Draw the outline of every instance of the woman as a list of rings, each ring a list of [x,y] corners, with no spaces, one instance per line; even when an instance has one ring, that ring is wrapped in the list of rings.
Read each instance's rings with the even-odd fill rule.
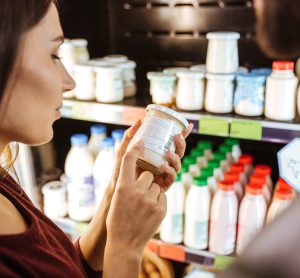
[[[88,229],[74,245],[65,234],[44,215],[36,209],[17,183],[1,167],[0,195],[0,277],[99,277],[103,271],[103,277],[138,277],[143,249],[158,227],[166,212],[166,198],[164,193],[174,181],[177,172],[180,168],[180,162],[185,150],[185,138],[190,133],[192,125],[175,139],[176,153],[167,153],[168,165],[163,166],[164,176],[153,176],[150,172],[136,173],[136,161],[143,147],[143,142],[139,142],[130,149],[126,148],[141,123],[138,121],[127,131],[118,153],[114,173],[102,203]],[[64,39],[57,10],[52,0],[0,0],[0,149],[2,154],[9,142],[15,141],[33,145],[41,144],[50,141],[53,135],[52,123],[60,117],[59,109],[62,105],[62,93],[74,89],[75,83],[65,70],[58,56],[58,50]]]

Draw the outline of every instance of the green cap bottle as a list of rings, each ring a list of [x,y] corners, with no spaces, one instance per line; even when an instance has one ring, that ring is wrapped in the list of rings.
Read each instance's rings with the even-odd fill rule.
[[[232,146],[227,145],[223,144],[222,144],[219,149],[220,154],[221,153],[225,153],[225,154],[233,152],[232,151]]]
[[[214,169],[212,167],[209,167],[201,169],[200,174],[201,177],[205,177],[207,178],[212,177],[214,173]]]
[[[187,156],[185,157],[184,157],[183,161],[183,165],[189,165],[196,164],[197,162],[196,157],[191,156]]]
[[[198,149],[193,149],[191,152],[191,156],[196,157],[203,157],[204,155],[204,150]]]
[[[201,177],[201,176],[199,177],[195,177],[193,180],[193,185],[198,186],[207,186],[207,178],[205,177]]]
[[[214,155],[214,159],[220,161],[222,161],[226,160],[226,154],[221,152],[216,152],[212,155]]]
[[[204,150],[212,150],[212,142],[203,140],[203,141],[198,142],[197,147],[197,149]]]
[[[232,138],[226,138],[225,141],[225,145],[234,146],[239,145],[240,141],[238,139]]]
[[[216,160],[210,160],[212,161],[208,161],[208,167],[211,168],[215,169],[220,167],[220,161]]]

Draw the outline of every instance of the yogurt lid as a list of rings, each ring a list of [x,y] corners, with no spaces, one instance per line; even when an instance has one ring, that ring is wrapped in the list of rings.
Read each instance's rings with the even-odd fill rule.
[[[241,66],[239,67],[238,68],[238,69],[237,73],[248,73],[249,72],[248,68]]]
[[[170,81],[174,81],[176,80],[176,76],[174,75],[168,74],[161,72],[148,72],[147,75],[148,80],[161,80]]]
[[[190,71],[193,71],[206,73],[206,64],[198,64],[200,65],[195,65],[190,67]]]
[[[65,39],[65,40],[61,46],[60,45],[60,49],[69,49],[74,48],[74,45],[71,40],[67,39]]]
[[[66,192],[66,188],[62,182],[60,181],[53,181],[45,184],[42,188],[42,193],[45,194],[49,193],[51,194],[56,193],[60,193],[64,194]]]
[[[206,76],[207,79],[216,80],[228,80],[233,81],[235,79],[235,75],[233,74],[213,74],[207,73]]]
[[[236,32],[208,32],[206,36],[207,39],[211,39],[228,40],[238,40],[240,38],[240,34]]]
[[[238,73],[236,76],[237,81],[242,81],[264,83],[266,79],[266,75],[257,74],[252,72],[250,73]]]
[[[148,105],[146,109],[147,112],[153,110],[159,111],[167,114],[173,117],[182,123],[186,129],[188,126],[188,121],[181,115],[177,112],[171,109],[164,106],[152,104],[150,105]]]
[[[177,77],[182,78],[204,78],[205,74],[204,72],[193,70],[195,71],[180,71],[177,73]]]
[[[163,73],[175,75],[179,72],[189,71],[189,69],[185,67],[169,67],[171,68],[167,68],[163,70]]]
[[[108,55],[104,57],[105,60],[109,62],[121,63],[124,62],[128,61],[128,57],[124,55],[121,55],[117,54],[115,55]]]
[[[103,58],[97,58],[90,60],[88,63],[93,66],[102,66],[109,65],[109,63]]]
[[[92,71],[96,70],[95,69],[95,67],[89,63],[81,63],[74,65],[74,67],[75,71],[77,69],[82,69]]]
[[[129,60],[124,62],[119,63],[115,63],[115,66],[119,67],[123,69],[135,69],[136,67],[136,62]]]
[[[111,73],[121,73],[122,71],[122,69],[117,67],[113,65],[104,65],[102,66],[98,66],[94,67],[95,71],[98,73],[108,72]]]
[[[74,46],[79,47],[86,47],[88,45],[88,41],[84,39],[72,39],[71,42],[72,42]]]

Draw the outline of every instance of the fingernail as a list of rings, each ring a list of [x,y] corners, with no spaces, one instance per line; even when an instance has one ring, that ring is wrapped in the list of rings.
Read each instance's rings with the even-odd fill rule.
[[[180,134],[180,138],[179,136],[181,142],[184,142],[184,138],[182,134]]]

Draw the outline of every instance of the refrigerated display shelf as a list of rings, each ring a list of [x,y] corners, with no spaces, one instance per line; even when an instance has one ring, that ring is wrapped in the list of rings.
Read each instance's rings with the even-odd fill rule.
[[[281,122],[271,121],[261,117],[256,117],[250,118],[238,116],[233,114],[219,115],[215,115],[205,112],[187,112],[179,111],[188,121],[194,124],[194,128],[193,132],[208,135],[231,137],[269,142],[286,143],[297,137],[300,137],[300,125],[298,121],[292,122]],[[61,112],[64,118],[74,119],[111,124],[130,126],[137,119],[144,117],[145,113],[145,107],[150,103],[148,97],[142,99],[134,98],[127,99],[123,102],[116,104],[108,104],[86,101],[81,101],[68,99],[64,100]]]
[[[147,245],[149,249],[158,255],[163,258],[172,260],[180,262],[191,263],[196,263],[201,265],[210,269],[221,269],[229,265],[235,258],[228,256],[219,256],[212,253],[208,251],[202,250],[195,250],[187,247],[183,245],[171,244],[166,243],[156,238],[152,238]],[[56,218],[52,219],[58,226],[75,240],[77,238],[84,232],[88,225],[88,223],[82,222],[77,222],[68,218]]]

